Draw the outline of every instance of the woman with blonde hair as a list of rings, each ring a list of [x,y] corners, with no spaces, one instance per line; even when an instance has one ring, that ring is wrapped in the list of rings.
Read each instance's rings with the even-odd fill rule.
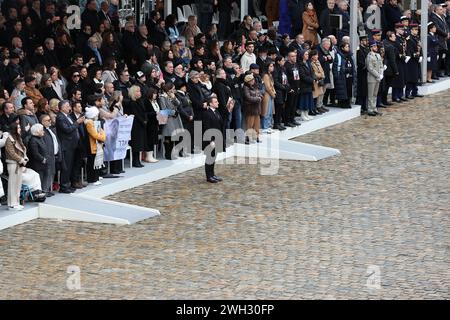
[[[128,114],[134,116],[134,119],[131,134],[131,139],[130,144],[132,149],[133,157],[133,167],[141,168],[145,166],[140,162],[141,156],[141,152],[147,152],[147,123],[148,121],[141,90],[139,86],[133,84],[128,90],[130,101],[129,101],[126,109]]]
[[[188,17],[188,22],[183,32],[183,34],[187,40],[189,37],[193,37],[195,38],[199,33],[200,35],[201,31],[197,24],[197,17],[194,15],[192,15]]]
[[[271,125],[274,112],[274,101],[276,94],[274,83],[273,74],[275,66],[274,61],[268,61],[265,66],[265,69],[263,77],[263,82],[265,87],[265,91],[262,102],[261,115],[261,127],[263,132],[272,133]]]
[[[103,146],[106,139],[106,135],[101,125],[101,123],[98,119],[99,114],[99,109],[95,106],[90,107],[86,107],[85,110],[86,119],[84,123],[89,137],[88,149],[87,162],[86,171],[87,169],[87,183],[93,183],[93,185],[100,185],[99,176],[100,170],[103,166],[104,159],[103,152]]]

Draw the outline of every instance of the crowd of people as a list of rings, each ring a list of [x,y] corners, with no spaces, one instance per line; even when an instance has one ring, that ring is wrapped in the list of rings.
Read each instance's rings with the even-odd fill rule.
[[[53,196],[56,189],[61,193],[71,193],[91,183],[98,186],[106,172],[115,176],[124,172],[122,160],[104,162],[104,144],[111,140],[105,132],[104,122],[115,118],[134,116],[130,142],[133,167],[143,168],[142,162],[156,163],[159,146],[164,146],[164,158],[171,160],[208,149],[209,160],[205,168],[207,181],[213,184],[223,180],[214,173],[214,158],[230,144],[240,142],[247,144],[260,143],[266,134],[296,126],[328,111],[328,107],[350,108],[355,100],[369,116],[382,115],[378,108],[420,97],[417,88],[421,83],[420,64],[425,58],[428,63],[428,82],[450,74],[449,46],[450,5],[431,3],[427,37],[428,43],[428,57],[423,57],[419,32],[420,11],[403,10],[398,0],[381,0],[363,1],[358,10],[358,31],[360,39],[357,55],[353,57],[350,45],[348,4],[347,0],[283,1],[252,2],[255,15],[266,14],[268,21],[260,21],[247,14],[238,26],[231,24],[229,16],[235,1],[201,1],[198,5],[200,21],[193,14],[184,25],[179,23],[175,14],[163,18],[158,10],[152,11],[144,23],[137,25],[135,17],[130,15],[122,25],[118,13],[118,2],[103,1],[98,7],[96,0],[88,0],[82,13],[80,30],[68,28],[66,7],[79,1],[4,0],[1,4],[0,27],[0,145],[2,149],[2,183],[1,194],[11,210],[21,210],[20,193],[22,183],[31,186],[36,199]],[[222,135],[222,143],[214,135],[196,146],[194,132],[195,121],[203,123],[203,131],[216,128]],[[370,6],[378,6],[381,13],[381,29],[369,29],[362,18]],[[187,148],[178,149],[173,137],[180,132],[188,132],[192,138]],[[342,29],[330,24],[330,15],[342,15]],[[211,22],[213,10],[220,10],[219,27]],[[86,167],[87,183],[82,180],[81,172]],[[392,102],[388,102],[388,91],[392,87]],[[229,132],[244,132],[241,136]],[[279,20],[278,29],[272,25]]]

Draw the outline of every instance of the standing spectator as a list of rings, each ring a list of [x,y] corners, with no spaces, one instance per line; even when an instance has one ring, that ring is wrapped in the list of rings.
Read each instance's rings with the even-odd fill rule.
[[[285,109],[285,121],[284,125],[287,127],[293,127],[298,126],[301,124],[295,120],[296,111],[298,106],[299,91],[300,83],[300,77],[299,70],[297,62],[297,50],[293,50],[288,53],[288,58],[285,64],[285,68],[289,86],[290,86],[290,90],[288,91],[286,104]]]
[[[261,108],[262,96],[261,92],[257,86],[254,78],[253,74],[247,74],[244,79],[244,114],[246,126],[246,139],[245,144],[257,142],[261,142],[259,138],[260,130],[260,120]]]
[[[57,92],[54,89],[52,85],[52,79],[50,75],[48,74],[43,74],[41,81],[40,91],[45,98],[50,101],[50,100],[55,99],[59,100],[60,99]]]
[[[324,71],[325,76],[324,81],[324,86],[323,88],[325,92],[323,98],[323,105],[322,109],[326,112],[330,110],[325,107],[327,98],[326,97],[328,92],[328,96],[332,96],[331,99],[332,103],[334,100],[334,94],[330,94],[331,91],[334,91],[334,85],[332,69],[333,61],[334,59],[332,55],[332,51],[330,51],[331,47],[331,42],[330,38],[323,38],[320,45],[318,47],[319,61]]]
[[[272,124],[273,115],[275,111],[274,108],[274,100],[276,96],[276,91],[274,85],[274,80],[273,76],[275,65],[274,61],[269,60],[266,63],[263,70],[263,77],[262,79],[264,84],[265,90],[262,102],[261,113],[261,124],[262,132],[265,132],[269,134],[273,132],[271,128]]]
[[[218,0],[219,23],[218,30],[219,31],[218,36],[220,40],[224,39],[224,38],[228,37],[229,34],[231,34],[231,22],[232,0]],[[270,1],[273,2],[275,1]]]
[[[93,32],[97,32],[99,28],[100,22],[100,20],[97,11],[97,4],[96,0],[87,0],[85,9],[82,14],[81,19],[82,25],[90,25],[92,28]]]
[[[284,109],[287,98],[287,94],[290,90],[290,88],[287,80],[287,76],[284,68],[285,60],[283,56],[278,56],[275,60],[275,67],[273,76],[274,80],[274,87],[276,91],[275,102],[274,100],[275,106],[274,129],[282,130],[286,130],[286,127],[282,123],[285,113]]]
[[[141,152],[146,152],[147,146],[147,125],[148,121],[143,99],[142,98],[140,87],[136,85],[132,85],[129,90],[129,96],[130,100],[126,109],[128,114],[134,116],[133,127],[132,127],[130,144],[132,148],[133,158],[133,167],[140,168],[144,167],[140,161],[141,157]]]
[[[81,189],[87,186],[87,184],[82,182],[81,170],[85,162],[88,155],[88,135],[84,123],[81,123],[78,127],[79,138],[74,154],[71,176],[71,187],[75,189]],[[69,117],[73,122],[77,122],[79,118],[83,117],[83,110],[82,105],[80,101],[73,101],[71,105],[72,112],[70,113]],[[93,96],[88,96],[87,101],[89,107],[96,104],[97,97]]]
[[[400,22],[401,16],[402,16],[402,12],[399,6],[398,5],[398,0],[388,0],[388,3],[383,6],[386,19],[387,23],[387,30],[390,31],[394,31],[395,29],[395,25],[396,23]]]
[[[14,210],[18,211],[24,208],[20,203],[20,193],[22,182],[22,177],[23,171],[29,160],[26,153],[26,148],[21,139],[21,130],[20,126],[17,122],[11,123],[11,130],[5,142],[5,146],[7,169],[9,174],[8,181],[8,204],[9,210]]]
[[[427,42],[428,46],[427,59],[427,82],[432,83],[439,78],[434,75],[438,69],[438,55],[439,41],[436,35],[437,28],[434,22],[428,22],[428,29]]]
[[[30,130],[33,125],[39,122],[35,114],[35,107],[33,101],[28,97],[24,97],[21,102],[22,107],[17,113],[20,117],[20,121],[22,136],[22,140],[26,147],[31,137],[31,132]]]
[[[305,6],[305,10],[302,17],[303,21],[303,26],[302,33],[304,37],[305,41],[310,41],[313,48],[318,44],[318,35],[319,23],[317,15],[312,2],[308,1]]]
[[[56,51],[55,50],[55,44],[54,39],[50,38],[47,38],[44,43],[44,53],[43,58],[45,66],[48,68],[60,66],[60,64],[58,56]]]
[[[147,134],[147,148],[148,150],[144,162],[155,163],[159,161],[155,158],[156,156],[156,146],[158,145],[159,123],[156,116],[160,113],[160,108],[158,102],[158,92],[155,88],[150,88],[147,93],[147,96],[144,103],[147,116],[147,122],[146,126]]]
[[[445,10],[441,4],[437,5],[432,5],[431,8],[432,12],[430,16],[430,21],[434,23],[436,27],[436,30],[435,34],[438,40],[439,45],[438,50],[438,63],[436,68],[435,77],[444,77],[447,69],[445,62],[446,62],[446,56],[448,53],[447,41],[450,37],[450,33],[449,28],[445,19]]]
[[[420,69],[420,63],[419,61],[422,57],[422,52],[419,35],[419,28],[417,23],[411,23],[410,35],[407,41],[406,54],[411,58],[406,64],[406,86],[405,97],[409,99],[416,97],[421,97],[423,96],[418,94],[418,84],[420,80],[421,76]]]
[[[51,196],[50,191],[51,182],[53,177],[52,174],[55,171],[51,169],[50,165],[55,165],[54,159],[52,163],[51,158],[54,158],[53,151],[54,153],[53,144],[47,144],[44,138],[45,134],[43,124],[37,123],[32,126],[30,130],[32,136],[29,142],[28,154],[30,159],[27,166],[35,171],[39,174],[41,182],[41,188],[46,194]]]
[[[404,28],[401,23],[397,23],[395,27],[396,31],[396,40],[393,44],[395,50],[396,58],[396,62],[398,70],[398,74],[393,77],[392,84],[392,100],[399,103],[403,101],[408,101],[403,97],[404,93],[405,82],[406,64],[406,42],[404,38]]]
[[[357,85],[356,104],[361,106],[361,112],[367,112],[367,85],[368,87],[367,80],[367,74],[366,59],[368,54],[370,50],[368,46],[368,37],[365,35],[359,37],[360,41],[360,45],[357,51]]]
[[[98,121],[99,110],[97,106],[94,106],[85,108],[86,114],[85,126],[89,137],[87,161],[86,167],[87,173],[87,183],[93,183],[93,185],[98,185],[102,184],[99,180],[100,170],[103,166],[103,145],[106,139],[106,135],[101,125],[101,121]]]
[[[44,179],[41,178],[42,189],[46,194],[47,197],[51,197],[55,194],[52,192],[52,184],[56,171],[56,163],[60,161],[60,145],[57,138],[56,133],[53,128],[51,128],[52,125],[50,115],[41,115],[40,121],[44,128],[44,134],[43,138],[47,151],[48,149],[47,157],[47,166],[48,170],[46,176],[45,174]]]
[[[188,17],[188,22],[183,32],[183,34],[185,37],[187,39],[191,37],[195,37],[202,32],[198,26],[197,23],[197,17],[193,15],[192,15]]]
[[[71,181],[70,181],[75,154],[75,150],[77,149],[79,143],[80,137],[78,130],[78,127],[83,124],[85,117],[83,116],[79,117],[77,121],[74,122],[69,116],[70,112],[70,104],[68,100],[64,100],[59,102],[58,106],[59,110],[56,121],[57,134],[61,142],[61,149],[63,156],[63,161],[61,171],[61,175],[60,193],[72,193],[76,190],[71,187]]]
[[[245,52],[242,56],[240,62],[243,72],[247,72],[250,68],[251,63],[252,64],[256,64],[256,56],[254,53],[255,47],[255,43],[253,42],[246,42],[245,47]]]
[[[159,98],[159,103],[161,110],[167,110],[168,114],[167,122],[162,129],[162,134],[164,138],[165,156],[166,160],[174,160],[179,156],[173,152],[176,142],[172,140],[172,137],[176,135],[178,131],[183,129],[181,119],[178,112],[178,108],[180,104],[179,100],[176,98],[175,93],[176,92],[174,84],[170,82],[163,85],[163,92]]]
[[[188,92],[187,91],[187,86],[186,82],[181,82],[176,85],[177,92],[175,94],[177,99],[179,100],[180,104],[179,108],[178,108],[182,122],[183,128],[189,132],[190,141],[190,145],[188,145],[188,153],[194,153],[194,113],[191,100]]]
[[[336,96],[337,101],[338,99],[338,106],[342,108],[351,108],[352,91],[354,72],[354,65],[352,57],[350,50],[350,46],[346,43],[341,45],[337,55],[334,61],[333,68],[333,74],[335,86]]]
[[[299,73],[300,77],[299,94],[299,101],[298,106],[301,112],[301,119],[304,121],[313,120],[310,116],[314,116],[319,114],[315,112],[314,107],[313,95],[312,93],[314,85],[315,77],[311,66],[309,62],[309,53],[307,50],[303,50],[300,55],[301,59],[302,59],[299,63]]]
[[[319,60],[319,55],[317,50],[311,50],[310,53],[311,66],[315,77],[313,92],[313,97],[315,101],[315,108],[318,112],[323,113],[329,111],[323,107],[324,85],[325,77],[325,73],[323,69]]]

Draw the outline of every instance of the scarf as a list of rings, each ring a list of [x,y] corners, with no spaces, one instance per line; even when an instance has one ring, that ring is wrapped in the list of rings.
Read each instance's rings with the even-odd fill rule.
[[[97,140],[96,139],[96,143],[97,149],[94,161],[94,169],[100,169],[104,167],[104,154],[103,147],[104,143]],[[98,132],[100,127],[100,123],[99,121],[95,121],[94,124],[96,131]]]

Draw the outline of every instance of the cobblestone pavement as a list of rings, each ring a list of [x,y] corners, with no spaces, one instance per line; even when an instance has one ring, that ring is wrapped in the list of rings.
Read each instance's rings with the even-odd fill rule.
[[[388,109],[382,117],[372,118],[364,117],[301,137],[296,140],[337,148],[343,152],[341,156],[317,162],[281,161],[279,173],[273,176],[259,176],[260,165],[219,165],[216,171],[226,179],[221,184],[211,185],[204,182],[201,168],[114,195],[110,199],[161,209],[162,215],[131,226],[121,226],[37,220],[0,232],[0,298],[68,298],[83,299],[98,298],[131,299],[135,298],[250,299],[270,298],[295,299],[417,299],[450,298],[450,248],[449,219],[450,91]],[[80,290],[76,290],[78,271],[71,275],[67,273],[68,266],[79,266]]]

